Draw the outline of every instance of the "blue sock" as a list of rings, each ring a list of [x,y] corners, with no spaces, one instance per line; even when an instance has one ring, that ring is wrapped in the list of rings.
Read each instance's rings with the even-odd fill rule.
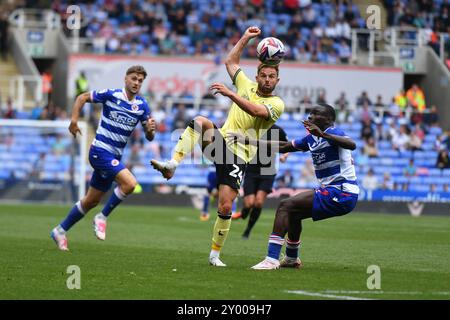
[[[66,218],[64,219],[60,225],[65,231],[67,231],[76,223],[84,217],[85,213],[82,207],[81,208],[81,203],[79,200],[70,211]]]
[[[281,237],[274,233],[272,233],[269,238],[268,251],[268,257],[278,260],[280,255],[281,250],[284,243],[284,238]]]
[[[286,255],[287,257],[296,259],[298,257],[298,253],[300,244],[300,240],[296,242],[295,242],[288,239],[286,241]]]
[[[106,217],[108,217],[111,212],[126,198],[126,195],[121,191],[119,187],[116,187],[113,193],[104,207],[102,211],[102,214]]]
[[[209,211],[210,198],[209,194],[208,194],[204,196],[203,201],[203,206],[202,213],[208,213]]]

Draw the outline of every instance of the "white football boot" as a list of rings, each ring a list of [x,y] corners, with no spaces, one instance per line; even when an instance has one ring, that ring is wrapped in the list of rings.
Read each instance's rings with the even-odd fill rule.
[[[252,269],[257,270],[274,270],[279,269],[280,265],[280,263],[279,261],[274,259],[269,259],[267,256],[263,261],[251,267]]]

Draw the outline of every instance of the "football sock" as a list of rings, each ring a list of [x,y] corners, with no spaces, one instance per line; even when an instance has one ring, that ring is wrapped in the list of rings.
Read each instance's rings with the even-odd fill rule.
[[[83,218],[86,213],[83,209],[81,205],[81,201],[78,201],[72,208],[67,216],[62,222],[60,225],[61,227],[64,231],[68,231],[73,225]]]
[[[244,235],[248,236],[254,226],[260,215],[261,214],[262,208],[259,208],[253,207],[253,210],[252,210],[250,215],[248,224],[246,229],[244,233]]]
[[[209,195],[205,195],[203,199],[203,206],[202,213],[207,213],[209,211],[210,197]]]
[[[215,223],[213,231],[212,246],[212,250],[220,252],[220,251],[224,244],[228,234],[230,228],[231,222],[231,214],[229,215],[223,215],[219,213]]]
[[[286,239],[286,256],[290,258],[296,259],[298,257],[298,253],[301,241],[300,240],[296,242],[288,239]]]
[[[113,194],[111,196],[108,201],[105,205],[102,211],[102,214],[106,217],[110,216],[109,215],[115,207],[121,203],[126,197],[126,196],[120,189],[118,185],[114,190]]]
[[[280,255],[281,249],[284,243],[284,238],[274,233],[272,233],[269,238],[268,251],[268,257],[278,260]]]
[[[174,151],[173,159],[180,163],[184,159],[185,155],[191,152],[194,148],[200,136],[200,132],[195,129],[195,123],[193,119],[180,137],[178,142],[175,147]]]
[[[248,208],[244,207],[241,212],[241,215],[242,219],[246,219],[249,214],[251,211],[253,207]]]

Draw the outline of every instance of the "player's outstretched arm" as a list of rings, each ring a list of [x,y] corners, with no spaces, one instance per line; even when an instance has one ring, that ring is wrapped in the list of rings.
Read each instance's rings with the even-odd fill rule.
[[[148,141],[152,141],[154,139],[156,128],[156,123],[154,119],[150,117],[149,117],[145,125],[144,129],[146,138]]]
[[[247,29],[241,38],[232,49],[229,53],[225,61],[225,65],[228,73],[231,79],[233,79],[236,73],[239,68],[240,57],[243,51],[249,40],[260,35],[262,31],[258,27],[252,26]]]
[[[316,125],[307,120],[306,119],[303,123],[305,127],[312,135],[325,138],[326,139],[336,143],[339,147],[341,147],[345,149],[354,150],[356,149],[356,144],[351,138],[347,137],[330,134],[326,132],[324,132]]]
[[[76,138],[78,132],[81,136],[81,131],[79,128],[77,122],[78,124],[79,117],[81,110],[86,102],[91,102],[90,93],[91,92],[86,92],[77,96],[77,97],[73,106],[72,110],[71,121],[69,126],[69,130],[72,135]]]
[[[263,105],[255,104],[244,98],[240,96],[235,92],[231,90],[223,84],[219,83],[213,83],[209,90],[215,90],[214,95],[219,93],[231,99],[238,106],[244,111],[254,117],[259,117],[267,120],[270,118],[270,114],[268,108]]]
[[[261,140],[253,139],[247,136],[245,136],[239,133],[227,133],[227,144],[231,145],[237,142],[245,144],[248,144],[256,146],[261,146],[263,145],[271,149],[280,153],[284,153],[291,152],[300,151],[294,147],[290,141],[277,141]]]

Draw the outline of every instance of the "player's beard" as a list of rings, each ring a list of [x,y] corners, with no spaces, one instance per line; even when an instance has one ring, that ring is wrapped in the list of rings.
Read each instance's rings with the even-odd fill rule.
[[[270,86],[260,85],[259,83],[258,87],[258,91],[265,95],[271,95],[275,88],[275,86]]]

